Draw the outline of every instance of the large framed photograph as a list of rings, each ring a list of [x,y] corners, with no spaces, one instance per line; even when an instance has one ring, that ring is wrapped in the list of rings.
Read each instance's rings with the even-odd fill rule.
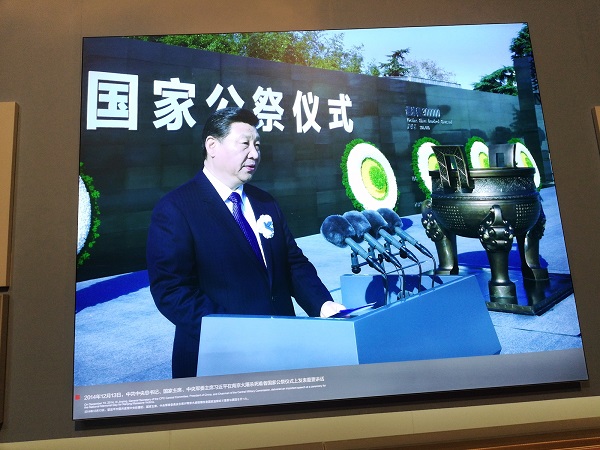
[[[155,36],[87,37],[83,41],[81,129],[76,285],[73,419],[77,420],[285,404],[578,381],[588,379],[560,216],[534,61],[527,23],[458,26]],[[257,121],[242,167],[246,177],[242,182],[262,254],[260,270],[224,202],[203,166],[225,139],[202,135],[206,122],[219,113],[237,108],[250,111]]]

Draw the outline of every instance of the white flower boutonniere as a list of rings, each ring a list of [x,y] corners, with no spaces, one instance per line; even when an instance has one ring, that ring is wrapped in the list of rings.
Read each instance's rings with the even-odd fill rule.
[[[257,223],[259,233],[265,238],[268,239],[272,238],[274,235],[274,229],[272,217],[268,215],[261,215],[258,220]]]

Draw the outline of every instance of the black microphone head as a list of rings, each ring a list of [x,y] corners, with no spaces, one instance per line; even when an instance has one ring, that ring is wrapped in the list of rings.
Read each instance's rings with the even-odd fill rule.
[[[349,211],[343,214],[343,216],[352,226],[354,228],[356,236],[359,240],[363,239],[364,234],[369,232],[371,228],[369,221],[360,212],[356,211]]]
[[[325,238],[326,240],[334,245],[342,248],[347,246],[345,239],[350,238],[354,239],[356,233],[349,221],[340,215],[331,215],[324,220],[321,227],[321,233]]]
[[[392,229],[397,228],[403,228],[402,220],[398,214],[392,210],[388,208],[381,208],[377,210],[379,213]]]
[[[372,230],[376,233],[383,229],[389,233],[393,233],[393,229],[389,226],[387,221],[384,219],[380,213],[374,210],[364,210],[362,213],[369,222]]]

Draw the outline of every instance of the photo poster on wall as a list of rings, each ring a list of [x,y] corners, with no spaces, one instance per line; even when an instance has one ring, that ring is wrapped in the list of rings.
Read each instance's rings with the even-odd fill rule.
[[[231,34],[83,38],[82,93],[76,293],[73,416],[74,420],[375,397],[586,380],[587,374],[532,53],[527,45],[513,46],[517,37],[528,37],[527,24],[511,24]],[[262,281],[238,264],[245,249],[234,237],[217,238],[229,226],[229,217],[220,218],[218,208],[199,218],[201,227],[218,221],[214,239],[182,244],[184,231],[157,243],[148,232],[157,201],[198,175],[203,166],[202,130],[207,117],[228,106],[250,109],[259,118],[260,166],[250,183],[274,196],[283,215],[262,215],[260,236],[265,256],[283,233],[282,219],[333,299],[348,310],[325,319],[293,302],[294,316],[252,311],[244,302],[254,297]],[[187,284],[209,272],[213,282],[232,264],[231,283],[244,281],[238,301],[243,315],[222,309],[206,316],[182,297],[175,301],[182,313],[162,315],[150,291],[148,244],[168,253],[176,246],[195,262],[197,253],[212,263],[200,272],[180,258],[175,265],[188,267]],[[456,186],[444,186],[439,177],[446,165],[438,160],[458,147],[448,160],[448,170],[463,161],[473,178],[457,192],[473,204],[483,201],[493,183],[511,199],[494,198],[470,233],[452,231],[442,219],[439,205],[455,214],[457,205],[444,203]],[[177,324],[201,320],[198,362],[190,376],[173,377],[173,347]],[[509,200],[525,196],[526,202],[515,207]],[[267,273],[282,270],[267,263]]]

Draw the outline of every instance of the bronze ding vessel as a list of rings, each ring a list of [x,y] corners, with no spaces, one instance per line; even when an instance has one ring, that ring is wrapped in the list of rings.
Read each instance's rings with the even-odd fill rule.
[[[435,242],[439,259],[438,274],[458,274],[456,236],[479,239],[486,252],[490,264],[491,278],[488,283],[491,302],[508,303],[517,303],[515,283],[508,276],[508,256],[516,236],[521,260],[521,271],[525,280],[543,281],[548,279],[548,271],[539,264],[539,242],[544,232],[545,218],[534,181],[535,168],[520,168],[515,166],[515,145],[509,144],[498,146],[490,146],[490,169],[472,169],[467,166],[464,151],[461,146],[433,146],[439,165],[439,170],[430,172],[432,179],[432,197],[424,202],[422,208],[422,223],[429,238]]]

